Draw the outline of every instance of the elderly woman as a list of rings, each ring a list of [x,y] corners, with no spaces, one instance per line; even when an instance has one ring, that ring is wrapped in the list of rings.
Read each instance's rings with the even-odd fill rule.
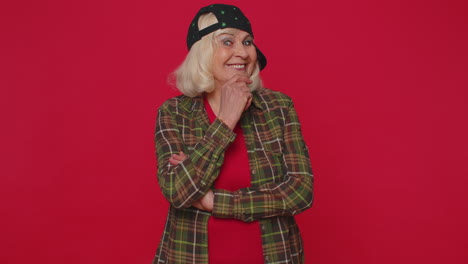
[[[282,93],[263,88],[259,73],[266,65],[266,58],[254,43],[254,37],[250,23],[238,7],[228,5],[216,4],[201,8],[190,25],[187,40],[189,52],[184,62],[176,71],[177,87],[184,94],[168,100],[159,108],[155,137],[158,161],[158,179],[163,194],[170,204],[165,229],[153,263],[304,263],[302,240],[293,216],[309,208],[313,197],[313,179],[307,147],[302,136],[299,122],[291,99]]]

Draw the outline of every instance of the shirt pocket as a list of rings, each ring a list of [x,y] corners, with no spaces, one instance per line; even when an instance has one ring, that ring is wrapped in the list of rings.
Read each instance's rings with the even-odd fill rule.
[[[265,162],[263,162],[262,166],[265,172],[265,176],[264,180],[271,182],[281,182],[283,178],[284,164],[281,142],[277,140],[275,141],[271,141],[263,144],[263,148],[265,157]]]

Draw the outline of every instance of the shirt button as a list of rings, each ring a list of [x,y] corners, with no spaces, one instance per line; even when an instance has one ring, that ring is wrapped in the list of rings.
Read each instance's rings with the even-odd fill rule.
[[[256,174],[256,170],[255,169],[251,171],[252,174]]]

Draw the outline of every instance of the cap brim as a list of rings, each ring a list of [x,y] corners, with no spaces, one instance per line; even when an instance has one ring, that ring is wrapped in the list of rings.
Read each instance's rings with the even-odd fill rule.
[[[257,54],[257,59],[259,63],[260,70],[262,70],[266,67],[267,63],[267,60],[265,56],[259,49],[257,46],[255,46]]]

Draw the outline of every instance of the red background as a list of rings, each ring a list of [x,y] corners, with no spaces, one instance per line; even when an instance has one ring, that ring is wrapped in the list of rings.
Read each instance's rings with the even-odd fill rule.
[[[468,185],[468,90],[468,3],[462,0],[389,1],[355,0],[263,2],[262,1],[226,1],[238,5],[252,21],[257,43],[270,61],[262,75],[266,87],[285,92],[294,99],[310,150],[316,181],[314,207],[297,217],[304,237],[307,263],[468,263],[468,198],[465,190]],[[151,263],[162,231],[167,207],[156,182],[153,134],[157,107],[166,99],[179,94],[167,84],[167,77],[181,62],[186,54],[185,38],[188,24],[198,9],[213,1],[117,1],[103,0],[85,1],[3,1],[0,5],[0,69],[1,104],[0,263],[10,264],[29,263]]]

